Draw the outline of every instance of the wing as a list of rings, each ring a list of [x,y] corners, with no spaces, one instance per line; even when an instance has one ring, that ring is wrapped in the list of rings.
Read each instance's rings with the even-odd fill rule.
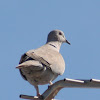
[[[42,57],[38,56],[34,53],[34,50],[31,51],[33,52],[27,52],[21,56],[21,58],[19,64],[16,68],[18,68],[20,71],[20,73],[25,80],[27,80],[26,76],[24,75],[21,69],[23,68],[27,68],[26,69],[29,67],[31,68],[29,69],[35,70],[39,70],[43,69],[43,66],[50,68],[50,64],[44,59]],[[33,68],[33,66],[34,66],[34,67]]]
[[[34,51],[30,52],[27,52],[21,56],[21,58],[19,64],[20,64],[26,61],[33,60],[38,61],[42,64],[49,68],[50,68],[50,66],[51,64],[47,61],[41,57],[37,55],[36,55]]]
[[[51,64],[42,57],[38,56],[34,51],[32,52],[27,52],[26,55],[32,59],[33,59],[40,62],[41,63],[47,67],[50,68]]]

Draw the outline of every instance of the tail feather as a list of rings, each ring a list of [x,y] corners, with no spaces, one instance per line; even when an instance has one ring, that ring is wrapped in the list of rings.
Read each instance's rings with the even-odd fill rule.
[[[43,68],[43,65],[37,61],[32,60],[24,62],[20,64],[15,68],[19,68],[18,69],[31,67],[35,70],[38,70]]]

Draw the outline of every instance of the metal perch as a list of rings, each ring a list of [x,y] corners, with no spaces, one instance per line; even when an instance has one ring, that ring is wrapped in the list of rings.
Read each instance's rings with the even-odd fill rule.
[[[70,79],[66,78],[66,79],[55,82],[53,85],[49,86],[47,90],[42,94],[40,98],[39,98],[36,96],[21,95],[20,94],[20,98],[26,99],[37,100],[55,100],[53,99],[62,88],[100,88],[100,80],[94,79],[86,80],[82,80]]]

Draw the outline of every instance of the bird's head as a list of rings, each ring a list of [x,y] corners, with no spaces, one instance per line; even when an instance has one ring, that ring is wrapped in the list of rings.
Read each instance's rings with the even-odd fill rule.
[[[48,35],[47,42],[53,42],[51,41],[56,42],[57,41],[63,43],[68,43],[70,46],[70,42],[68,42],[65,36],[63,31],[59,30],[55,30],[51,31]]]

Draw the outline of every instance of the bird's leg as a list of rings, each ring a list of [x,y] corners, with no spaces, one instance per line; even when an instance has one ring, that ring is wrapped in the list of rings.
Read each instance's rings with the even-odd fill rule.
[[[50,80],[49,84],[51,85],[48,85],[48,87],[49,89],[52,84],[53,84]]]
[[[50,87],[53,83],[50,81],[50,83],[49,81]]]
[[[39,99],[43,99],[43,96],[39,93],[39,89],[38,86],[34,86],[36,90],[37,94],[37,96]]]
[[[36,92],[37,92],[37,96],[40,97],[42,95],[39,93],[39,89],[38,86],[35,86]]]

